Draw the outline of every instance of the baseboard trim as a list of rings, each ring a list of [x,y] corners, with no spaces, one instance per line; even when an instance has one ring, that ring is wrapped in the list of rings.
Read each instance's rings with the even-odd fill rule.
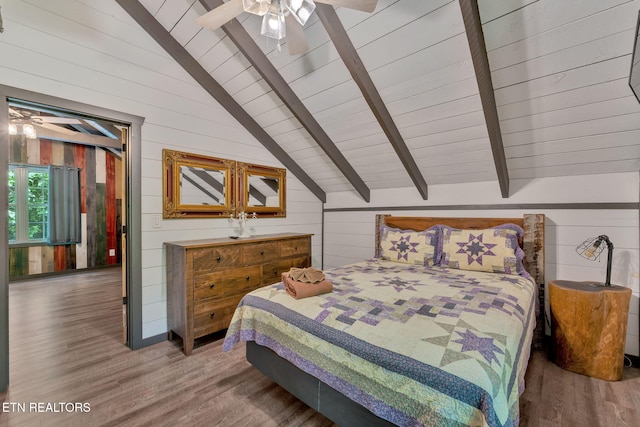
[[[168,333],[166,332],[161,334],[154,336],[146,338],[143,338],[142,343],[142,347],[145,347],[153,345],[168,340]]]

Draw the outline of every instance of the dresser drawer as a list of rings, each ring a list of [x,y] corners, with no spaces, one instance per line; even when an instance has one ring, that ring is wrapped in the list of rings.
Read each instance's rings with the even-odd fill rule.
[[[310,252],[309,243],[309,239],[305,238],[295,239],[285,240],[278,243],[279,247],[279,251],[280,257],[300,256],[304,255],[308,255]]]
[[[194,339],[226,329],[229,325],[236,307],[244,295],[262,286],[280,281],[282,272],[288,271],[292,267],[308,267],[311,263],[310,235],[297,233],[279,233],[246,239],[218,238],[166,243],[167,325],[172,338],[174,334],[182,338],[184,355],[190,355],[194,345]]]
[[[231,246],[227,247],[219,247],[196,249],[193,252],[193,268],[195,273],[202,272],[206,272],[226,267],[239,265],[241,260],[241,251],[239,247],[235,246]]]
[[[277,251],[278,249],[277,242],[265,242],[260,244],[244,245],[242,248],[242,258],[244,264],[259,264],[277,259],[278,255]]]
[[[211,273],[203,273],[196,276],[194,280],[194,301],[200,301],[209,298],[222,298],[239,293],[239,292],[246,293],[260,286],[261,282],[261,270],[260,266],[247,267],[224,270]]]
[[[227,328],[228,328],[234,312],[238,304],[245,294],[241,293],[227,298],[208,300],[194,304],[193,320],[194,328],[194,337],[198,337]]]
[[[302,257],[299,257],[287,259],[265,265],[263,271],[262,282],[264,285],[276,283],[281,281],[281,274],[290,270],[292,267],[301,268],[309,267],[311,265],[310,258],[311,257],[306,256]]]

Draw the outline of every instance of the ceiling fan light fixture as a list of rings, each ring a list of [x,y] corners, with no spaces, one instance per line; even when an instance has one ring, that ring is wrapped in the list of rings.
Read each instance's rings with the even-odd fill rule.
[[[271,5],[271,0],[243,0],[243,7],[244,11],[260,16],[264,16],[268,11]]]
[[[272,38],[278,40],[282,39],[286,36],[285,21],[284,14],[280,13],[276,11],[268,11],[263,17],[261,29],[261,35]]]
[[[314,11],[316,7],[315,3],[311,0],[283,0],[284,8],[288,10],[300,25],[304,26]]]
[[[36,131],[34,126],[28,123],[23,125],[23,131],[25,135],[28,139],[36,139],[37,137]]]

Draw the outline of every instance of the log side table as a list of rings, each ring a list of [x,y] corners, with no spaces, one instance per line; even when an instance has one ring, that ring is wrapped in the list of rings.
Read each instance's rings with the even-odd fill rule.
[[[621,381],[624,361],[624,352],[629,305],[632,291],[628,288],[614,285],[607,287],[591,282],[579,282],[557,280],[549,282],[549,297],[553,346],[552,354],[554,362],[559,366],[570,371],[610,381]]]

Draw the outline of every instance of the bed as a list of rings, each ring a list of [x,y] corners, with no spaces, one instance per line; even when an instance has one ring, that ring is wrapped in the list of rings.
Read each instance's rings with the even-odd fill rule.
[[[544,283],[544,215],[526,215],[522,218],[433,218],[378,215],[376,219],[376,258],[326,271],[326,276],[334,285],[333,292],[297,300],[288,295],[281,283],[256,290],[244,297],[237,308],[226,335],[223,349],[228,350],[241,341],[247,341],[247,361],[301,400],[340,425],[461,425],[516,426],[519,421],[518,399],[524,388],[524,376],[534,335],[539,304],[539,284]],[[428,245],[406,258],[407,248],[416,249],[416,239],[426,239]],[[500,255],[503,246],[512,248],[516,259]],[[397,251],[400,240],[403,250]]]

